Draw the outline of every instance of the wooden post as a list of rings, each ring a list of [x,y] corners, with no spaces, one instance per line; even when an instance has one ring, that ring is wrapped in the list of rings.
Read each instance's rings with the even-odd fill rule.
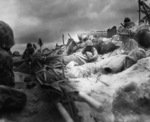
[[[143,9],[147,19],[148,23],[150,23],[150,16],[148,12],[148,9],[150,9],[144,2]]]
[[[104,110],[104,109],[103,105],[91,97],[86,94],[82,92],[79,92],[78,95],[79,98],[82,99],[83,102],[85,102],[96,110],[100,112],[103,112]]]
[[[140,24],[141,14],[141,8],[140,4],[141,0],[138,0],[139,8],[139,22]]]
[[[68,32],[68,36],[71,38],[72,38],[70,34]]]
[[[64,33],[62,36],[63,46],[65,44],[64,41]]]
[[[62,116],[65,120],[65,122],[74,122],[73,119],[72,119],[67,111],[61,103],[57,103],[56,105],[58,110]]]

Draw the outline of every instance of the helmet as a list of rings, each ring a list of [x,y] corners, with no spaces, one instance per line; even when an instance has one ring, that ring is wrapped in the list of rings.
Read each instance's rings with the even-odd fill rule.
[[[13,32],[10,26],[4,22],[2,21],[0,21],[0,47],[3,48],[9,49],[15,44],[14,40],[14,37]]]
[[[126,17],[124,20],[125,24],[127,22],[130,22],[131,21],[129,17]]]
[[[32,46],[32,44],[31,43],[27,43],[27,48],[33,47]]]
[[[85,43],[86,46],[93,46],[93,44],[91,40],[87,40]]]
[[[83,33],[79,33],[81,34],[78,34],[78,38],[81,42],[81,40],[86,41],[88,39],[88,35]]]
[[[18,57],[21,56],[19,52],[18,51],[14,51],[13,53],[13,57],[14,56]]]

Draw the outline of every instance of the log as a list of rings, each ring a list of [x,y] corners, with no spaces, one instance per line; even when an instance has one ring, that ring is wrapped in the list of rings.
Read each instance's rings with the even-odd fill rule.
[[[80,98],[89,105],[95,109],[100,112],[102,112],[104,109],[101,103],[100,103],[94,99],[83,92],[79,92],[78,94],[79,98]]]
[[[67,111],[61,103],[57,103],[56,107],[57,105],[57,108],[62,116],[65,120],[65,122],[74,122],[73,119],[72,119]]]

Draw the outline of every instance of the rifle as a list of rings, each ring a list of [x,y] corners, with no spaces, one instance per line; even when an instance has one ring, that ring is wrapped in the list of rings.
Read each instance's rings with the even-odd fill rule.
[[[123,23],[119,23],[124,27],[125,28],[124,24]]]
[[[72,39],[71,35],[68,33],[68,36]]]

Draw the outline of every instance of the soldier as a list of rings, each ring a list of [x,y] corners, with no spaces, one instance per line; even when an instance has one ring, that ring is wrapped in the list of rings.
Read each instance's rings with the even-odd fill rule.
[[[135,26],[135,23],[131,21],[129,17],[126,17],[124,20],[124,28],[130,29],[131,28]]]
[[[34,52],[34,48],[31,43],[27,43],[27,46],[23,54],[22,58],[25,59],[29,58]]]
[[[119,27],[118,32],[119,38],[121,42],[122,42],[120,46],[119,51],[118,53],[121,54],[127,54],[131,51],[137,48],[138,48],[138,46],[137,42],[133,39],[130,38],[130,31],[128,29],[121,27]]]
[[[13,45],[15,44],[14,39],[13,32],[9,25],[4,22],[0,21],[0,113],[1,113],[0,115],[6,112],[11,112],[19,110],[22,110],[26,103],[26,95],[18,90],[11,88],[15,86],[14,80],[13,65],[12,54],[10,50]]]
[[[83,48],[82,53],[83,54],[85,54],[87,58],[87,62],[89,62],[96,61],[98,57],[98,54],[97,49],[96,49],[91,41],[92,40],[87,40],[88,43],[87,44],[85,48]]]
[[[13,61],[11,55],[11,50],[10,52],[11,47],[15,44],[14,39],[13,32],[11,28],[5,23],[1,21],[0,22],[0,85],[13,86],[14,86],[14,75],[12,70],[13,66]]]

